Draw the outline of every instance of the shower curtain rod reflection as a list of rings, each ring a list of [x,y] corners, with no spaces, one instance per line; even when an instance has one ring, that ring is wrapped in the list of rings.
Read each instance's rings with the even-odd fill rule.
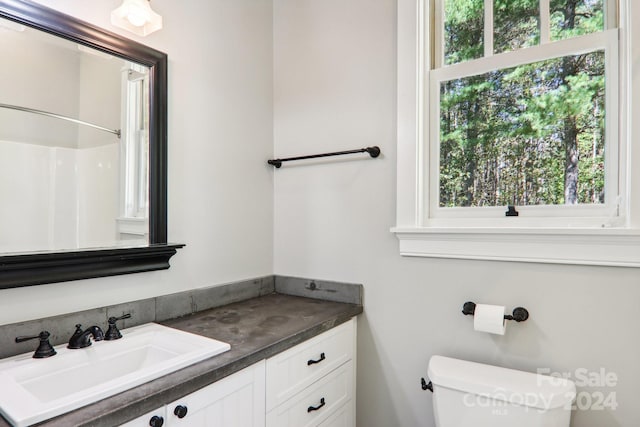
[[[318,154],[302,156],[279,159],[268,160],[267,163],[277,168],[281,167],[283,162],[301,160],[317,158],[350,154],[361,153],[367,152],[373,159],[379,156],[381,152],[379,146],[373,146],[360,149],[351,150]]]
[[[111,129],[100,126],[94,124],[65,116],[41,110],[34,109],[13,105],[0,103],[0,108],[4,108],[36,114],[55,118],[68,121],[87,126],[100,130],[114,134],[119,138],[121,138],[121,129]]]

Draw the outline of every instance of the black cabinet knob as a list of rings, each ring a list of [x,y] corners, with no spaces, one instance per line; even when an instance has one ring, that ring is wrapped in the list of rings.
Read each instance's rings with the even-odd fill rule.
[[[176,415],[179,419],[183,418],[187,415],[188,409],[187,407],[182,405],[179,405],[175,407],[174,411],[174,415]]]
[[[164,421],[163,417],[159,416],[153,416],[150,420],[149,425],[152,427],[162,427],[164,423]]]

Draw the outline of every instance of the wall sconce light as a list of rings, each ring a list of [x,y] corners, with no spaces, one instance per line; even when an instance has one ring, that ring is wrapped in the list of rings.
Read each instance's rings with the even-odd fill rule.
[[[149,3],[150,0],[123,0],[122,5],[111,12],[111,21],[112,25],[122,28],[141,36],[145,36],[162,28],[162,16],[152,10]]]

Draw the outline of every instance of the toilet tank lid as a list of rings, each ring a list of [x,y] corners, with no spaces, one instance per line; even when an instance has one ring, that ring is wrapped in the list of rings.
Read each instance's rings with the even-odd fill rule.
[[[547,410],[571,404],[575,398],[576,394],[575,384],[570,380],[505,368],[434,355],[429,361],[428,374],[430,380],[437,386],[443,387],[524,406]],[[436,394],[437,389],[433,389]]]

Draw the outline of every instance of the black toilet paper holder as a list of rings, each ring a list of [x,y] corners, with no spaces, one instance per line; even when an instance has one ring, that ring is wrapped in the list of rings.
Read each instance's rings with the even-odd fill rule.
[[[521,322],[525,321],[529,318],[529,314],[528,310],[522,307],[517,307],[513,309],[512,315],[504,315],[504,320],[514,320],[517,322]],[[468,302],[464,303],[462,311],[463,315],[474,315],[476,306],[475,302]]]

